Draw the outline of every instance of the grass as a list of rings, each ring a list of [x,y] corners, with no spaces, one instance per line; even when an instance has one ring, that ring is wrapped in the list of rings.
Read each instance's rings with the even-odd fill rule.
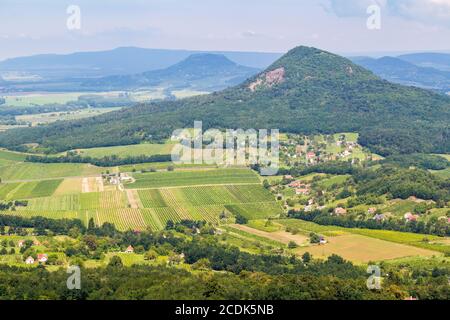
[[[70,177],[86,176],[100,174],[103,170],[103,168],[98,167],[87,164],[59,164],[21,163],[0,167],[0,176],[3,181],[15,181],[47,179]]]
[[[272,203],[267,203],[245,204],[229,205],[225,205],[225,208],[230,212],[235,215],[239,215],[243,216],[249,220],[259,219],[263,219],[271,217],[276,217],[283,213],[281,206],[274,202]]]
[[[417,247],[422,249],[433,250],[437,255],[437,252],[450,254],[450,246],[437,242],[444,239],[437,236],[412,233],[384,230],[379,230],[348,228],[333,226],[322,226],[314,223],[301,220],[291,219],[287,219],[285,220],[276,220],[278,222],[286,227],[294,227],[300,230],[300,232],[306,233],[313,232],[328,236],[332,236],[352,234],[369,237],[394,243]]]
[[[0,199],[9,200],[19,200],[50,196],[54,193],[62,181],[63,180],[44,180],[42,181],[26,182],[9,184],[1,185],[0,190]]]
[[[41,124],[45,124],[52,123],[58,121],[64,121],[81,119],[95,116],[114,111],[120,110],[122,108],[88,108],[72,111],[55,112],[16,116],[17,121],[29,123],[33,126]]]
[[[139,156],[143,155],[147,156],[156,155],[164,155],[171,154],[173,144],[167,144],[142,144],[122,146],[107,147],[87,149],[80,149],[78,150],[81,155],[96,158],[102,158],[102,157],[115,155],[121,158],[124,158],[128,156]]]
[[[170,165],[176,169],[211,169],[216,168],[216,166],[204,164],[197,164],[199,165],[193,164],[174,164],[171,162],[157,162],[155,163],[147,163],[131,165],[127,165],[119,166],[118,168],[120,172],[138,172],[144,170],[156,169],[157,170],[166,170]]]
[[[301,248],[296,251],[300,255],[306,252],[308,252],[316,257],[325,258],[333,254],[337,254],[350,261],[365,263],[372,261],[376,261],[389,260],[408,257],[418,256],[431,257],[437,254],[436,252],[402,244],[395,243],[357,234],[350,234],[334,237],[328,239],[329,243],[325,245],[317,246],[313,246],[305,248]]]
[[[204,185],[248,183],[259,184],[259,178],[253,171],[246,169],[219,169],[215,170],[180,171],[169,172],[141,173],[133,174],[137,182],[125,186],[127,188],[139,189],[152,188],[185,186]]]
[[[60,104],[64,104],[71,101],[76,101],[81,94],[82,93],[47,93],[43,94],[30,94],[24,95],[6,96],[4,97],[6,101],[5,105],[15,107],[27,107],[39,105],[51,104],[56,103]]]
[[[322,180],[323,181],[318,182],[318,185],[322,186],[320,187],[328,188],[334,185],[342,185],[346,182],[349,177],[352,177],[349,175],[337,175],[339,176],[334,176],[330,178]]]
[[[432,170],[431,172],[436,175],[444,179],[449,179],[450,177],[450,168],[447,168],[447,169],[436,171]]]
[[[222,226],[222,230],[223,229],[232,234],[236,234],[241,236],[247,239],[260,242],[264,244],[276,247],[283,247],[286,245],[285,244],[279,241],[272,240],[255,234],[238,229],[234,228],[230,226]]]

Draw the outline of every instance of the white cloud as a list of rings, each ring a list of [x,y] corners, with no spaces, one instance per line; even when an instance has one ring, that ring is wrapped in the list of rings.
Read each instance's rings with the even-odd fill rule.
[[[361,17],[366,15],[366,10],[369,5],[376,4],[380,5],[389,15],[396,16],[415,21],[428,24],[450,27],[450,0],[324,0],[325,7],[330,11],[334,12],[337,16],[344,17]]]

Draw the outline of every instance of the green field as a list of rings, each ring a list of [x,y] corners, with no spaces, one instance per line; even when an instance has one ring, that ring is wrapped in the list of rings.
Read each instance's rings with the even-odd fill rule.
[[[7,165],[0,167],[0,176],[3,181],[19,181],[34,180],[82,176],[87,176],[100,174],[105,169],[87,164],[51,164],[29,163],[17,163],[15,164]]]
[[[81,155],[96,158],[102,158],[102,157],[115,155],[119,157],[124,158],[128,156],[139,156],[143,155],[147,156],[158,155],[164,155],[171,154],[173,144],[166,143],[168,144],[142,144],[122,146],[106,147],[101,148],[81,149],[78,150]]]
[[[5,105],[15,107],[27,107],[39,105],[52,104],[64,104],[71,101],[77,101],[79,96],[83,93],[46,93],[44,94],[30,94],[24,95],[4,96],[6,101]]]
[[[155,230],[162,230],[169,220],[176,222],[183,220],[202,220],[217,224],[222,213],[232,213],[237,212],[250,218],[265,218],[278,215],[282,212],[281,207],[275,200],[272,194],[261,186],[257,177],[251,170],[235,169],[221,170],[210,170],[170,172],[160,172],[143,176],[159,178],[150,185],[182,184],[194,175],[199,183],[220,183],[233,181],[244,182],[252,181],[254,184],[235,184],[204,186],[187,186],[146,189],[132,189],[128,191],[110,191],[81,193],[79,187],[71,189],[66,193],[67,186],[61,189],[62,179],[14,183],[2,185],[0,189],[0,195],[6,195],[8,199],[30,199],[27,207],[21,207],[14,211],[3,212],[5,214],[14,214],[26,216],[41,215],[51,218],[62,217],[80,218],[86,224],[92,217],[96,224],[100,225],[106,222],[114,223],[119,230],[144,230],[148,228]],[[80,184],[81,178],[71,179],[75,183]]]
[[[127,188],[138,189],[185,186],[204,185],[231,184],[259,184],[260,182],[258,176],[253,171],[246,169],[220,169],[216,170],[208,170],[186,171],[164,172],[147,173],[143,174],[137,173],[133,175],[137,182],[125,186]]]
[[[0,184],[0,199],[5,200],[19,200],[50,196],[53,194],[60,184],[61,184],[62,180],[44,180],[42,181],[24,182],[20,183],[4,184]]]
[[[25,115],[16,116],[16,120],[20,122],[24,122],[29,123],[33,126],[41,124],[46,124],[58,121],[76,120],[95,116],[114,111],[120,110],[122,108],[88,108],[72,111],[55,112]]]
[[[235,215],[240,215],[245,217],[250,220],[257,219],[262,219],[270,217],[276,217],[283,213],[282,209],[280,205],[274,202],[270,203],[245,204],[231,205],[225,205],[225,208],[230,212]]]

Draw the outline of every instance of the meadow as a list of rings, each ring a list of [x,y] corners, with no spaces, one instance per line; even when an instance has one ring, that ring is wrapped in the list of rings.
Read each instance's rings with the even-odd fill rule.
[[[52,123],[58,121],[76,120],[96,116],[105,113],[119,110],[122,108],[86,108],[83,109],[72,111],[55,112],[35,114],[26,115],[22,115],[16,116],[16,120],[20,122],[24,122],[29,123],[33,126],[41,124],[45,124]]]
[[[98,175],[105,169],[87,164],[73,164],[69,163],[65,164],[52,164],[30,163],[15,163],[0,167],[0,176],[3,182],[8,181],[20,181],[33,180],[46,179],[70,177]]]
[[[173,144],[168,143],[164,144],[154,144],[144,143],[142,144],[122,146],[107,147],[86,149],[81,149],[77,150],[81,155],[96,158],[102,158],[106,156],[111,156],[115,155],[120,158],[124,158],[130,156],[139,156],[143,155],[147,156],[158,155],[164,155],[171,154]]]
[[[300,255],[308,252],[317,258],[325,258],[333,254],[336,254],[348,260],[359,263],[367,263],[372,261],[391,260],[400,258],[420,256],[425,257],[430,257],[438,255],[436,252],[429,250],[419,248],[360,235],[356,234],[349,234],[329,238],[327,245],[317,245],[300,248],[295,252]]]

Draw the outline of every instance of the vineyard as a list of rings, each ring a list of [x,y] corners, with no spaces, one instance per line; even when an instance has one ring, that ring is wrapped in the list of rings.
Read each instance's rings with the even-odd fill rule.
[[[97,226],[108,222],[113,224],[120,230],[163,230],[168,221],[177,222],[184,220],[204,221],[218,224],[221,218],[231,219],[230,214],[240,214],[251,219],[265,218],[280,215],[281,207],[270,192],[262,187],[257,176],[253,171],[245,169],[219,169],[215,170],[181,171],[173,172],[160,172],[144,174],[135,174],[136,182],[127,186],[134,186],[124,191],[113,190],[110,185],[105,185],[106,191],[102,191],[104,182],[100,177],[83,177],[4,184],[0,184],[0,198],[5,199],[28,199],[28,206],[19,206],[13,211],[4,211],[0,213],[24,216],[40,216],[56,219],[61,218],[80,219],[86,226],[91,218]]]
[[[171,172],[137,173],[133,175],[136,180],[135,183],[127,185],[126,187],[132,189],[158,188],[169,187],[203,185],[234,184],[259,184],[260,182],[258,176],[253,171],[246,169],[218,169],[216,170],[179,171]]]

